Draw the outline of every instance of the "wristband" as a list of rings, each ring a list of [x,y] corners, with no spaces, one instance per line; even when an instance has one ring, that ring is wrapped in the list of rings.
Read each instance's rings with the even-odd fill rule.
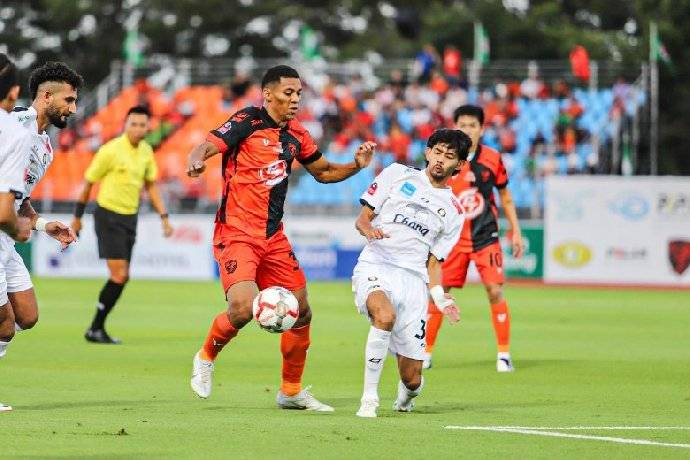
[[[83,215],[85,211],[86,205],[86,203],[78,202],[77,201],[75,208],[75,218],[80,219]]]
[[[34,226],[35,230],[40,231],[44,231],[45,233],[47,223],[48,223],[47,219],[46,219],[42,217],[38,217],[36,221]]]
[[[445,293],[441,285],[436,285],[431,287],[429,292],[433,302],[440,311],[443,311],[447,307],[453,304],[453,300],[445,297]]]
[[[169,214],[167,213],[162,213],[164,214],[160,214],[160,218],[163,219],[165,219],[169,218]]]

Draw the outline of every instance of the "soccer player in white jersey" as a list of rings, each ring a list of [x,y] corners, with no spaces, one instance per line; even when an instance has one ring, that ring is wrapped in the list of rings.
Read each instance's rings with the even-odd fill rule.
[[[364,389],[357,417],[375,417],[379,403],[378,386],[385,358],[388,351],[397,357],[400,379],[397,398],[393,406],[394,411],[410,412],[413,407],[413,400],[423,388],[422,365],[425,352],[425,331],[427,298],[430,294],[437,307],[453,322],[460,320],[458,310],[450,295],[445,294],[441,285],[441,262],[456,244],[464,221],[464,211],[447,185],[449,178],[465,163],[471,143],[470,138],[459,130],[441,129],[434,132],[428,140],[425,155],[427,162],[427,169],[419,170],[395,163],[384,169],[361,197],[362,209],[355,226],[368,241],[360,256],[353,273],[353,289],[356,305],[360,313],[368,316],[371,323],[365,353]]]
[[[30,145],[30,134],[8,114],[14,107],[20,91],[16,67],[12,61],[4,54],[0,53],[0,230],[6,235],[16,241],[27,241],[31,234],[31,223],[30,219],[17,216],[15,205],[15,199],[24,195],[24,174],[27,164],[27,152]],[[2,269],[8,262],[9,252],[0,250],[0,343],[7,343],[14,334],[14,317],[11,309],[6,291],[7,280]],[[0,412],[7,412],[12,410],[11,406],[0,403]],[[5,355],[4,347],[0,347],[0,359]]]
[[[32,104],[29,108],[16,107],[11,114],[19,124],[29,131],[31,139],[28,150],[24,154],[28,164],[24,178],[24,195],[15,201],[19,216],[30,218],[33,229],[44,232],[61,243],[63,249],[77,239],[70,227],[58,221],[49,221],[40,217],[31,205],[30,196],[36,185],[44,175],[53,158],[53,150],[46,130],[50,124],[61,129],[66,127],[68,117],[76,112],[77,92],[83,84],[83,78],[65,64],[58,62],[49,62],[31,72],[29,82]],[[38,320],[38,304],[29,273],[21,258],[14,248],[14,242],[8,235],[0,234],[0,251],[8,254],[8,262],[1,268],[2,276],[6,277],[6,292],[14,318],[14,329],[18,331],[32,328]],[[9,341],[0,341],[0,350],[4,351]]]

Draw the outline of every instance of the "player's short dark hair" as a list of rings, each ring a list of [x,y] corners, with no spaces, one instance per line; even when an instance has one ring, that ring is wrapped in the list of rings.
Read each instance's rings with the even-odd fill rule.
[[[288,78],[300,78],[298,72],[293,68],[289,66],[285,65],[279,65],[271,68],[267,70],[262,79],[261,87],[264,88],[270,84],[275,83],[279,83],[281,78],[285,77]]]
[[[148,107],[140,105],[138,105],[130,108],[127,113],[126,118],[130,116],[128,115],[134,114],[138,114],[145,115],[150,118],[151,117],[151,113]]]
[[[45,82],[57,82],[66,83],[72,86],[75,90],[79,90],[83,85],[84,81],[81,75],[77,73],[63,62],[57,62],[49,61],[42,66],[35,69],[31,74],[29,80],[29,84],[30,96],[32,100],[36,97],[40,85]]]
[[[0,53],[0,101],[6,98],[11,88],[18,85],[18,76],[15,64],[11,61],[7,55]]]
[[[482,108],[478,106],[474,105],[463,105],[457,108],[456,108],[453,114],[453,121],[457,123],[459,116],[470,116],[476,118],[479,122],[482,127],[484,124],[484,112]]]
[[[449,129],[437,129],[429,138],[427,142],[427,147],[432,148],[437,144],[445,144],[456,152],[460,161],[466,160],[472,143],[471,139],[463,132],[459,130]]]

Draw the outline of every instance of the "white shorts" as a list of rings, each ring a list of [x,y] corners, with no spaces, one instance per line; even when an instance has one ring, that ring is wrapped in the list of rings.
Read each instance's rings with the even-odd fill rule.
[[[9,302],[7,293],[21,292],[32,288],[33,286],[29,273],[21,257],[17,252],[11,239],[3,237],[0,241],[0,307]]]
[[[420,277],[407,270],[386,264],[376,264],[359,262],[354,269],[352,280],[352,286],[355,297],[355,304],[360,313],[369,316],[366,302],[368,295],[375,291],[383,291],[393,306],[396,316],[389,347],[389,351],[394,354],[398,354],[414,360],[423,360],[425,356],[425,348],[426,322],[428,299],[428,288],[426,282]]]

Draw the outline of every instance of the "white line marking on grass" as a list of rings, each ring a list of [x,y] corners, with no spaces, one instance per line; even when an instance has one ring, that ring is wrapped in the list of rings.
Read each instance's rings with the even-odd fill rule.
[[[537,427],[533,428],[527,427],[476,426],[445,426],[446,429],[463,430],[501,432],[552,437],[592,440],[625,444],[642,445],[648,445],[668,447],[686,448],[690,449],[690,444],[672,443],[665,443],[642,439],[635,439],[615,437],[600,436],[565,433],[554,431],[543,431],[543,429],[556,429],[547,427]],[[563,427],[567,429],[628,429],[632,428],[643,429],[688,429],[689,427],[632,427],[628,428],[618,427]]]
[[[690,430],[690,426],[569,426],[553,427],[543,426],[539,427],[517,426],[451,426],[444,426],[445,429],[466,430],[497,429],[511,429],[534,430],[559,430],[563,431],[576,430],[613,430],[617,431],[628,430]]]

